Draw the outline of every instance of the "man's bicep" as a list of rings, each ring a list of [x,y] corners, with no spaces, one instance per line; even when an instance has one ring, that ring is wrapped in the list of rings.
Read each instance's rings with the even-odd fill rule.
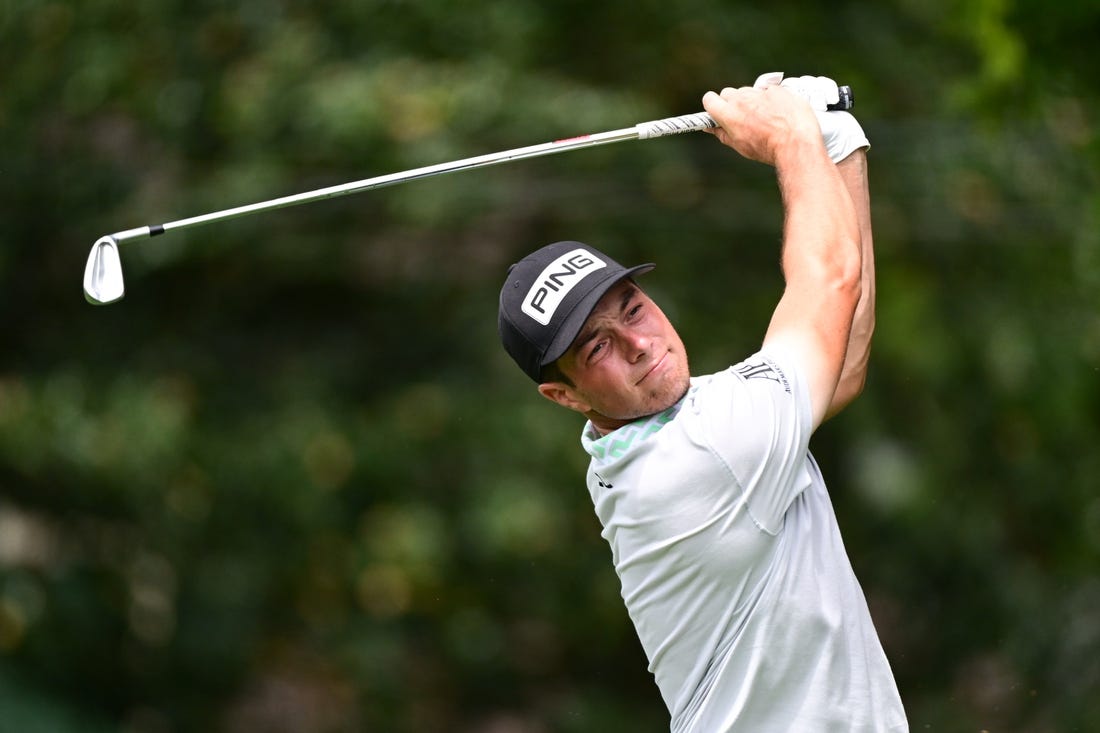
[[[802,372],[810,402],[814,430],[823,421],[836,389],[843,367],[851,323],[851,312],[826,299],[799,299],[795,293],[788,291],[781,300],[774,313],[764,340],[764,349],[783,353]]]

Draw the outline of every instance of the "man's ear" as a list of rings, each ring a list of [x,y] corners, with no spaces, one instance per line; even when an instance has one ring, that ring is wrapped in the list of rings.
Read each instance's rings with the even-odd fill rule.
[[[584,414],[591,410],[591,405],[581,399],[573,388],[563,382],[556,382],[539,383],[538,388],[539,393],[548,400],[567,408]]]

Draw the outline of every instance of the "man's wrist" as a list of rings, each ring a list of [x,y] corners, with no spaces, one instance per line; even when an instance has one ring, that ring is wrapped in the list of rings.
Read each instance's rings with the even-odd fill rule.
[[[819,164],[827,164],[831,162],[826,148],[820,135],[814,135],[810,137],[793,137],[777,149],[774,159],[776,171],[809,171]]]

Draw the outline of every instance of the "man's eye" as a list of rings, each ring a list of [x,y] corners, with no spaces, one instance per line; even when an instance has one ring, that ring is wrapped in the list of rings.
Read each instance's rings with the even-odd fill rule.
[[[631,308],[628,314],[631,318],[632,317],[636,316],[643,306],[644,305],[640,303]]]
[[[589,353],[589,361],[593,358],[604,348],[605,344],[604,342],[599,342],[593,347]]]

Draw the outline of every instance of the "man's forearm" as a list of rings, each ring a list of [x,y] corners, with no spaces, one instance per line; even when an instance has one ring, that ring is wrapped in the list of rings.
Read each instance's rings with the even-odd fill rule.
[[[861,233],[847,190],[849,184],[839,167],[834,167],[823,154],[792,157],[793,163],[778,162],[777,170],[785,211],[785,226],[782,262],[787,284],[803,284],[811,290],[825,284],[819,280],[839,276],[856,263],[858,237]]]
[[[855,207],[860,232],[861,262],[861,290],[859,302],[854,313],[845,360],[840,380],[826,417],[836,414],[859,395],[865,382],[875,321],[875,272],[866,151],[860,148],[836,165]]]

